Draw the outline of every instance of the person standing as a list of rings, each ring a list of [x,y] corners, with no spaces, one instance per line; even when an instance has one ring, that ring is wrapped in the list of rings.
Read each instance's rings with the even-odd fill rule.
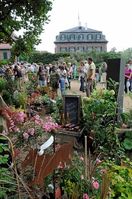
[[[132,93],[132,60],[131,58],[128,62],[129,66],[129,68],[131,71],[130,84],[130,90]]]
[[[45,86],[45,82],[46,78],[45,76],[46,76],[44,71],[42,67],[43,66],[39,66],[39,70],[37,74],[38,78],[38,83],[40,87]]]
[[[84,92],[84,88],[85,76],[85,65],[83,61],[81,61],[79,69],[78,69],[80,81],[80,91]]]
[[[94,63],[92,58],[88,58],[88,63],[89,65],[87,75],[86,90],[86,95],[88,98],[91,94],[93,90],[94,82],[95,84],[95,75],[96,67]]]
[[[57,72],[55,65],[54,67],[53,65],[52,70],[50,76],[50,85],[52,89],[52,93],[53,91],[52,95],[52,99],[56,99],[54,98],[57,97],[57,90],[59,87],[59,78],[60,78],[58,73]]]
[[[17,83],[17,89],[20,90],[21,90],[22,86],[22,76],[21,67],[19,65],[15,65],[14,68],[13,72],[14,70],[14,76]]]
[[[77,76],[77,67],[75,63],[73,63],[73,79],[75,80]]]
[[[59,67],[60,71],[59,70],[60,79],[59,80],[61,93],[62,97],[65,93],[65,88],[67,87],[65,87],[67,75],[67,71],[65,69],[63,65]]]
[[[132,77],[132,71],[129,67],[129,64],[126,64],[125,67],[125,83],[124,81],[125,85],[125,93],[129,93],[131,90],[131,86],[130,81]]]

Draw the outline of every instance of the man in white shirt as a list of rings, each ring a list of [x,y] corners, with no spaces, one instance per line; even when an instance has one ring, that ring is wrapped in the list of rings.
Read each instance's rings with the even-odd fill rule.
[[[94,63],[92,58],[88,58],[88,63],[89,65],[87,73],[87,77],[86,88],[86,95],[88,98],[91,94],[92,93],[95,80],[95,75],[96,67]]]

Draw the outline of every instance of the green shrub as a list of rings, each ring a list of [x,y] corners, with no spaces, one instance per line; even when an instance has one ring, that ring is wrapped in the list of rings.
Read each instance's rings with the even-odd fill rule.
[[[0,93],[4,90],[5,90],[7,83],[6,79],[5,79],[1,77],[0,78]]]
[[[85,97],[84,99],[83,97],[83,121],[85,129],[84,133],[89,136],[92,136],[93,140],[93,144],[92,145],[94,149],[95,150],[99,152],[103,152],[105,157],[106,156],[110,158],[119,157],[124,155],[122,147],[120,147],[118,137],[116,133],[115,134],[115,129],[117,126],[117,104],[115,96],[115,92],[112,90],[101,90],[99,91],[94,91],[91,96],[90,98]]]
[[[131,164],[129,160],[126,161],[121,164],[123,165],[117,165],[112,162],[107,162],[107,174],[109,177],[111,182],[110,189],[110,195],[109,199],[113,199],[111,198],[117,199],[115,198],[122,199],[131,199],[132,197],[132,162]]]

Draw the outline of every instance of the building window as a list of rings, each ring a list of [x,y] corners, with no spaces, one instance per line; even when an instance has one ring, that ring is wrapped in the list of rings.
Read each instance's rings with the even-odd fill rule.
[[[97,34],[96,37],[97,40],[100,40],[101,39],[101,35],[99,34]]]
[[[96,51],[101,52],[102,51],[102,47],[98,47],[97,46]]]
[[[65,47],[60,47],[60,52],[66,52],[67,50],[67,48]]]
[[[93,48],[91,47],[87,47],[87,51],[89,51],[89,52],[93,50]]]
[[[70,47],[69,50],[71,52],[75,52],[75,48],[74,47]]]
[[[8,59],[7,52],[3,52],[3,58],[4,60]]]
[[[62,34],[60,37],[61,40],[65,40],[66,38],[65,34]]]
[[[78,35],[78,40],[83,40],[84,39],[84,35],[83,34],[79,34],[81,35]]]
[[[78,47],[79,52],[84,52],[84,48],[85,47],[82,46]]]
[[[88,40],[92,40],[92,34],[88,34],[87,37]]]
[[[75,40],[75,35],[73,34],[70,35],[70,40]]]

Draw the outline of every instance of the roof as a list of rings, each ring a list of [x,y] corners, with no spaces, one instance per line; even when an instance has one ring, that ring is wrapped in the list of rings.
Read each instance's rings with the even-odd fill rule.
[[[11,49],[11,45],[10,44],[2,43],[0,45],[0,50],[9,49]]]
[[[71,33],[76,32],[74,33],[79,32],[86,32],[84,33],[89,32],[103,32],[101,31],[100,31],[88,28],[82,26],[78,26],[67,30],[61,31],[61,33],[64,32],[66,33],[71,32]]]

